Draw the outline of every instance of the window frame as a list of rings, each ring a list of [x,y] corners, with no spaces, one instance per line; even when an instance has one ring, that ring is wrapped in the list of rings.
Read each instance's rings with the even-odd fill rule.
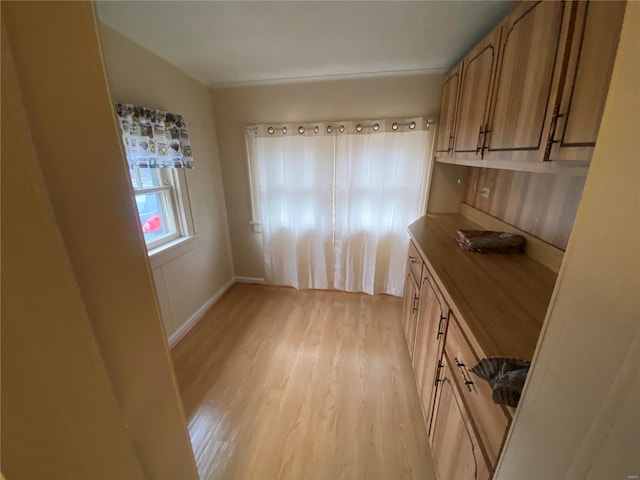
[[[170,169],[166,168],[150,169],[157,174],[160,185],[140,188],[135,184],[142,185],[142,181],[139,168],[132,168],[130,174],[134,197],[137,195],[161,193],[162,207],[166,217],[166,221],[171,225],[172,231],[148,241],[145,237],[145,244],[150,257],[180,241],[188,239],[194,235],[194,227],[185,173],[182,169]],[[135,183],[132,177],[137,178]]]

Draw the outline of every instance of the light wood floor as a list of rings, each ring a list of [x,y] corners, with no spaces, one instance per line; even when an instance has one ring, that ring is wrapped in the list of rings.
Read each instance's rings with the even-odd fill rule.
[[[400,325],[401,298],[321,291],[300,291],[288,288],[240,284],[232,287],[209,312],[171,351],[201,479],[383,479],[416,478],[430,480],[436,478],[410,362]]]

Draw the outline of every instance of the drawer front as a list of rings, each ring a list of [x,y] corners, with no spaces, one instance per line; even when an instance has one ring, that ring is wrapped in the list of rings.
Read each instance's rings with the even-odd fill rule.
[[[486,459],[494,469],[511,422],[511,417],[503,407],[494,403],[492,399],[492,390],[488,383],[469,371],[480,360],[469,343],[452,311],[451,313],[448,326],[445,349],[451,357],[453,375],[462,393],[463,400],[470,412],[476,432],[481,442]]]
[[[408,259],[409,269],[413,276],[416,284],[420,286],[422,279],[423,262],[421,257],[413,242],[410,242],[409,248]]]

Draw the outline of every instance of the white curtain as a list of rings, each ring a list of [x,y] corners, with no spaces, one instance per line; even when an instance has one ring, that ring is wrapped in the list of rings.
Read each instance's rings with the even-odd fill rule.
[[[398,296],[403,294],[408,240],[407,228],[420,214],[421,194],[427,160],[427,137],[425,131],[399,132],[365,135],[348,135],[337,137],[335,187],[335,238],[334,251],[335,257],[334,288],[341,290],[370,293],[385,293]]]
[[[390,121],[321,123],[308,126],[287,125],[253,127],[247,138],[255,144],[248,150],[256,154],[249,164],[257,170],[258,186],[257,193],[262,225],[266,279],[271,283],[299,288],[334,289],[373,294],[382,293],[400,296],[403,292],[408,241],[407,226],[420,216],[432,135],[425,127],[424,118],[415,121],[395,122]]]
[[[301,136],[291,136],[260,138],[257,145],[259,193],[261,207],[265,268],[268,282],[280,285],[288,285],[304,289],[332,289],[333,259],[333,209],[332,205],[333,185],[333,138],[328,136],[309,137]]]

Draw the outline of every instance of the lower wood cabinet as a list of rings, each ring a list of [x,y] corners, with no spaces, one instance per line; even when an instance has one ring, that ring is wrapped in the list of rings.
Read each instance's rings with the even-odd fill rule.
[[[471,373],[470,369],[480,361],[482,355],[474,349],[472,341],[451,309],[430,270],[429,264],[412,243],[409,253],[402,321],[423,411],[424,418],[441,480],[464,479],[485,480],[491,478],[496,467],[511,421],[511,414],[507,409],[493,402],[491,389],[488,383]],[[421,283],[416,282],[416,272],[421,272]]]
[[[486,480],[491,477],[492,471],[482,455],[480,443],[474,431],[458,385],[455,380],[455,365],[447,353],[445,348],[445,352],[441,360],[442,367],[437,381],[438,391],[434,408],[434,416],[430,436],[431,443],[437,470],[441,479],[446,480]]]
[[[416,321],[416,330],[414,346],[413,363],[414,372],[419,393],[421,398],[423,411],[427,428],[431,425],[436,388],[436,381],[438,360],[441,358],[449,312],[449,308],[443,300],[430,276],[427,272],[423,277],[420,292],[420,301]]]
[[[454,378],[460,388],[463,402],[467,409],[472,420],[472,426],[476,433],[480,442],[481,451],[493,471],[495,468],[511,422],[511,416],[505,408],[493,402],[491,388],[487,382],[471,373],[470,369],[481,360],[470,344],[459,323],[452,313],[449,320],[445,347],[453,362],[451,366]]]

